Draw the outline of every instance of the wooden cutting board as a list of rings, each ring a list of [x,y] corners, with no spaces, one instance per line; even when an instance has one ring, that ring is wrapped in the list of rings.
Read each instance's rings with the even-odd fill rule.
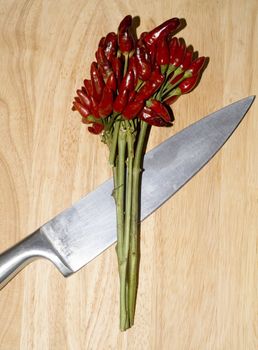
[[[82,349],[183,350],[257,350],[257,268],[256,243],[258,227],[258,112],[257,100],[245,119],[234,135],[210,163],[177,194],[142,225],[141,267],[136,319],[135,326],[126,333],[120,333],[118,327],[118,278],[114,246],[69,279],[64,279],[48,261],[40,260],[30,265],[0,292],[0,350],[78,350]],[[174,106],[175,121],[173,129],[152,129],[149,149],[203,116],[228,104],[258,91],[258,45],[257,1],[185,0],[164,1],[136,0],[129,1],[41,0],[0,0],[0,252],[31,232],[108,178],[111,174],[107,161],[107,150],[97,137],[89,134],[77,115],[71,112],[71,103],[76,90],[89,73],[89,69],[99,38],[111,31],[115,31],[121,19],[127,14],[140,15],[141,23],[138,33],[148,30],[171,17],[185,18],[187,25],[179,34],[201,54],[211,58],[201,82],[194,92],[179,99]]]

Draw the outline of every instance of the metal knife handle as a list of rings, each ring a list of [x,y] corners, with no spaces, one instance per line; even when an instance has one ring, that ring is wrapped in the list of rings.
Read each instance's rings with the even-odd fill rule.
[[[65,276],[69,276],[73,271],[64,263],[59,255],[53,248],[50,242],[46,238],[40,231],[39,229],[29,236],[12,247],[0,255],[0,290],[20,271],[27,265],[34,260],[41,257],[45,258],[53,262],[56,266],[63,274]]]

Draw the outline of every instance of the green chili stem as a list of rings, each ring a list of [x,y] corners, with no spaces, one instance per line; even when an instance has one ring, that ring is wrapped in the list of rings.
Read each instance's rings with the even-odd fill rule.
[[[124,204],[125,182],[125,170],[126,136],[126,132],[123,126],[123,123],[120,123],[118,142],[117,170],[117,186],[115,189],[116,206],[117,220],[117,253],[119,270],[120,280],[120,329],[124,331],[127,327],[128,322],[126,300],[126,271],[124,261],[123,251],[124,233]]]
[[[130,326],[134,325],[134,318],[136,301],[137,289],[138,285],[139,263],[140,258],[139,245],[139,232],[140,216],[139,218],[140,210],[139,206],[140,204],[140,191],[141,165],[144,154],[144,147],[148,128],[148,124],[142,120],[141,124],[139,136],[136,148],[133,169],[132,199],[131,231],[130,238],[129,261],[129,287],[128,294],[129,301],[129,318]]]
[[[117,152],[118,138],[120,126],[120,121],[115,121],[114,124],[114,129],[113,133],[112,142],[110,149],[109,162],[112,167],[114,167],[115,163],[116,155]]]
[[[117,158],[114,163],[114,166],[112,167],[113,179],[113,190],[112,195],[115,201],[115,204],[117,200],[116,197],[117,179],[117,166],[116,162],[117,164]]]
[[[125,330],[130,327],[129,323],[128,308],[129,307],[128,302],[129,291],[128,288],[128,262],[129,248],[129,244],[131,225],[132,196],[133,165],[134,155],[134,130],[131,126],[129,121],[125,121],[124,124],[126,128],[127,157],[126,164],[126,173],[125,196],[124,222],[123,243],[123,247],[122,258],[120,268],[120,284],[121,292],[120,297],[125,298],[126,317],[122,317],[120,324],[121,330]]]
[[[126,199],[125,222],[125,226],[123,251],[125,259],[127,260],[128,259],[129,247],[129,243],[131,223],[131,219],[132,199],[132,192],[133,176],[133,172],[134,150],[134,139],[133,130],[131,129],[129,121],[124,122],[126,126],[127,148],[128,155],[127,160],[127,175],[126,180],[127,178],[126,185]]]
[[[163,96],[162,96],[164,99],[165,95],[169,94],[177,85],[178,85],[185,79],[184,75],[182,78],[178,80],[175,84],[171,85],[170,83],[171,86],[168,85],[170,84],[166,84],[166,85],[162,93]]]
[[[163,83],[160,88],[155,94],[155,99],[158,99],[156,100],[161,101],[161,99],[163,92],[165,89],[166,88],[169,77],[168,73],[166,73],[164,82]]]
[[[139,91],[142,86],[143,86],[145,82],[140,79],[139,78],[135,88],[135,91]]]

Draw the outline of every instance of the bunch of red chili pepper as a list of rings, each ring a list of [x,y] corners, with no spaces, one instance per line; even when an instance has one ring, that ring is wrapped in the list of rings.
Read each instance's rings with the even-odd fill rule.
[[[172,36],[180,27],[180,20],[176,18],[169,19],[151,31],[142,33],[138,40],[133,36],[132,31],[133,18],[129,15],[123,19],[118,28],[118,33],[111,32],[101,38],[95,55],[97,60],[91,63],[90,79],[84,79],[84,85],[78,91],[73,103],[73,110],[77,110],[83,118],[83,122],[90,125],[88,129],[91,133],[98,134],[106,129],[110,129],[110,123],[112,124],[117,116],[129,120],[138,118],[152,125],[159,126],[169,126],[172,121],[172,114],[169,106],[181,95],[189,92],[196,86],[205,62],[205,57],[196,57],[191,47],[186,47],[184,40]]]
[[[150,126],[168,126],[172,124],[172,112],[169,106],[181,95],[189,92],[196,86],[205,63],[205,57],[197,57],[191,48],[186,46],[185,41],[172,36],[179,29],[181,24],[178,18],[170,19],[149,32],[142,33],[137,40],[133,34],[133,19],[129,14],[120,23],[117,33],[111,32],[100,40],[95,55],[97,60],[91,63],[90,79],[84,79],[84,86],[77,93],[73,103],[73,109],[78,111],[81,115],[84,123],[89,124],[88,129],[92,134],[102,134],[102,141],[108,145],[110,152],[109,161],[113,171],[114,190],[113,194],[116,204],[117,228],[117,251],[120,282],[120,329],[124,331],[134,324],[135,307],[138,283],[140,255],[139,251],[140,195],[141,167]]]

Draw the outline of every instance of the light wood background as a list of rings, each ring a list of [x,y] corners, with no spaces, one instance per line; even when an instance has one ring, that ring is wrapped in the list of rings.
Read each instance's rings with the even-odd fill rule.
[[[40,260],[30,265],[0,293],[0,350],[67,350],[95,349],[170,350],[254,350],[258,348],[257,333],[257,271],[256,242],[258,227],[258,109],[256,101],[240,127],[215,158],[187,185],[142,225],[142,246],[141,273],[135,327],[122,335],[118,329],[118,278],[114,246],[69,279],[65,279],[49,262]],[[232,102],[258,92],[258,3],[254,0],[223,1],[217,0],[188,1],[184,0],[163,1],[137,0],[124,1],[50,0],[0,0],[0,251],[6,249],[103,182],[111,175],[107,160],[107,151],[97,136],[89,135],[79,117],[70,110],[74,93],[88,73],[99,38],[110,31],[115,31],[119,22],[126,14],[139,15],[141,20],[140,32],[150,29],[167,19],[175,16],[186,19],[188,26],[179,34],[202,55],[210,56],[210,62],[197,89],[189,95],[183,97],[173,106],[176,119],[173,129],[153,129],[149,144],[151,148],[201,117]]]

